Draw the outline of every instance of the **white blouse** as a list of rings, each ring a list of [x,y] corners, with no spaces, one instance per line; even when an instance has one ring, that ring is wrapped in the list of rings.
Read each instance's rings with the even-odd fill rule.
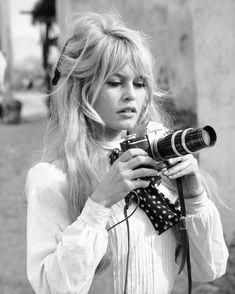
[[[124,289],[127,249],[127,231],[125,221],[108,232],[106,228],[120,221],[124,219],[123,210],[124,204],[123,200],[114,205],[110,209],[102,206],[88,198],[82,213],[75,222],[71,221],[66,200],[67,182],[66,176],[59,168],[47,163],[39,163],[28,172],[26,184],[26,194],[28,203],[27,226],[27,270],[28,278],[36,294],[122,294]],[[154,227],[142,209],[137,208],[136,212],[129,218],[130,230],[130,249],[127,294],[166,294],[171,292],[179,267],[175,262],[175,251],[177,244],[172,228],[160,235],[156,234]],[[185,200],[187,212],[187,225],[189,236],[193,281],[209,281],[217,278],[225,273],[228,252],[224,241],[222,228],[219,214],[215,206],[204,192],[201,196]],[[113,256],[109,265],[102,273],[95,273],[96,268],[106,251],[109,238],[113,245]],[[159,188],[165,195],[172,200],[177,197],[161,184]],[[133,203],[127,213],[131,213],[136,207]]]

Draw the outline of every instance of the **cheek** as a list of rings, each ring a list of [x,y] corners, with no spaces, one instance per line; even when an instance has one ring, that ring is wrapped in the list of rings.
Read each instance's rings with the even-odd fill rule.
[[[115,108],[115,101],[112,96],[106,95],[105,94],[102,98],[102,103],[103,109],[108,110],[106,111],[111,110]]]
[[[101,117],[105,120],[111,118],[109,117],[113,117],[113,113],[115,110],[115,106],[111,99],[110,99],[107,97],[104,96],[99,98],[101,98],[96,104],[95,102],[94,108]]]
[[[108,90],[104,91],[101,100],[102,98],[102,104],[104,109],[112,111],[112,110],[116,108],[116,106],[118,99],[118,94],[112,89],[111,88],[108,92]]]
[[[147,94],[146,93],[142,93],[144,94],[140,95],[139,99],[137,101],[138,106],[140,110],[144,107],[146,107],[147,103],[148,98],[147,100]]]
[[[98,112],[99,115],[102,111],[103,112],[105,105],[105,100],[106,100],[104,91],[101,90],[100,94],[98,96],[95,101],[93,105],[92,104],[93,108]]]

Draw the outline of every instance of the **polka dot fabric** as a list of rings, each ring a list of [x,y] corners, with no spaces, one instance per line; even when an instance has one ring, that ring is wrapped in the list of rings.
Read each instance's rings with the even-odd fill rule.
[[[147,188],[142,188],[135,190],[139,198],[139,206],[147,215],[159,235],[178,223],[181,215],[179,208],[177,207],[167,198],[151,183]]]
[[[139,206],[146,214],[150,220],[159,235],[161,234],[178,223],[180,218],[181,214],[179,206],[175,206],[169,199],[164,196],[164,194],[159,191],[156,187],[159,183],[159,177],[152,177],[150,183],[150,184],[147,188],[143,188],[137,189],[129,193],[126,197],[130,197],[132,195],[136,197],[132,199],[137,201],[136,195],[139,199]],[[110,165],[119,157],[121,151],[118,149],[114,149],[110,156]]]

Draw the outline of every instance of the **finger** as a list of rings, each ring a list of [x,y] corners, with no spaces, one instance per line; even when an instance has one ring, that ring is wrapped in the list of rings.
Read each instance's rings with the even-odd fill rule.
[[[126,162],[133,158],[134,157],[139,156],[137,155],[148,156],[148,153],[142,149],[140,148],[131,148],[126,151],[119,157],[118,161],[125,162]]]
[[[134,169],[132,173],[131,174],[131,179],[137,179],[143,177],[154,177],[159,175],[159,172],[157,170],[149,168],[139,168],[135,170]]]
[[[140,188],[145,188],[149,186],[150,182],[151,181],[141,180],[135,180],[131,182],[131,189],[130,191]]]
[[[176,157],[174,158],[169,158],[166,162],[166,163],[168,166],[173,165],[182,160],[181,158],[183,157]]]
[[[185,176],[190,174],[191,172],[191,168],[192,167],[188,166],[187,167],[173,174],[168,176],[168,177],[170,180],[177,179],[177,178]]]
[[[182,168],[181,170],[176,171],[170,175],[166,175],[170,178],[168,179],[176,179],[176,178],[188,175],[196,174],[200,171],[199,170],[198,164],[196,158],[193,157],[191,162],[191,160],[190,160],[180,163]],[[185,163],[185,167],[184,165]],[[189,163],[191,164],[188,164]]]
[[[149,166],[153,168],[157,168],[157,164],[151,157],[147,156],[137,156],[135,157],[130,160],[129,161],[127,165],[128,168],[131,169],[135,169],[141,166],[145,165]]]
[[[180,172],[181,171],[185,169],[192,164],[192,161],[190,160],[186,160],[188,161],[183,161],[174,166],[170,168],[166,171],[163,172],[163,174],[169,176],[167,177],[171,176],[175,175],[175,174]]]
[[[169,165],[173,165],[181,161],[184,161],[189,159],[193,157],[193,155],[191,154],[186,154],[188,155],[172,158],[168,159],[167,162]]]

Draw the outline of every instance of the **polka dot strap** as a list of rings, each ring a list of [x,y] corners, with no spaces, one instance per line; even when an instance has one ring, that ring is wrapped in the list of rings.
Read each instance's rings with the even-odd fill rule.
[[[141,188],[136,190],[137,194],[139,198],[139,204],[140,208],[144,211],[155,228],[157,233],[160,235],[161,234],[178,223],[181,215],[179,207],[177,207],[167,198],[151,183],[147,188]]]

